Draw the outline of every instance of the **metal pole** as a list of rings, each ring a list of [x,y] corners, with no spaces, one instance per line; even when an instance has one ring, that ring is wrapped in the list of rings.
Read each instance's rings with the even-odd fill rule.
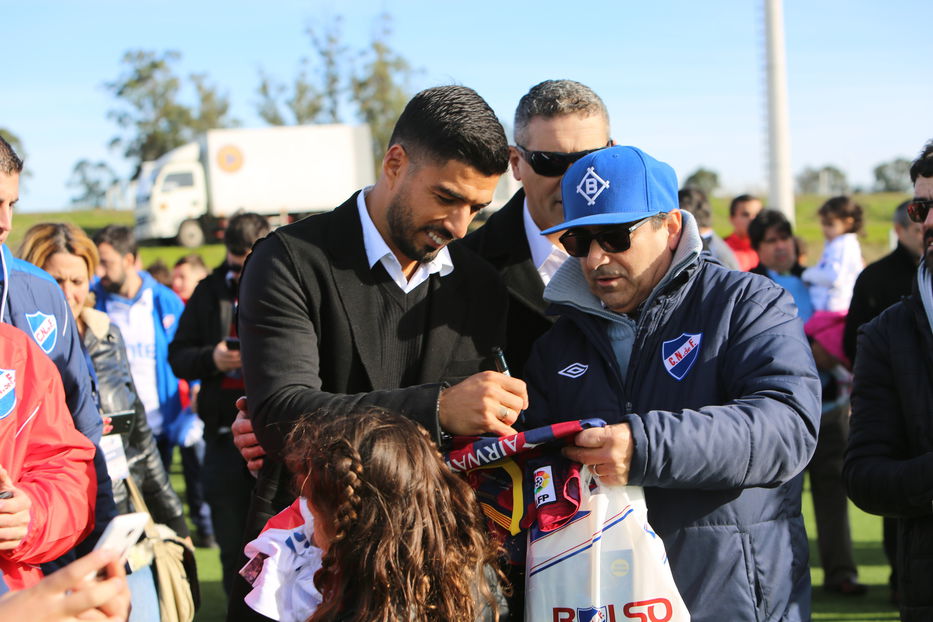
[[[769,207],[778,209],[793,223],[795,222],[793,184],[790,166],[790,149],[786,78],[785,55],[782,0],[764,0],[766,28],[768,103],[769,153]]]

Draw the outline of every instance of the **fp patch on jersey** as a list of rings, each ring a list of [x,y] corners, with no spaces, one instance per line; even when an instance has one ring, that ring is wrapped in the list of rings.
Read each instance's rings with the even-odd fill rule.
[[[57,339],[57,324],[56,319],[53,315],[45,314],[37,310],[35,313],[25,315],[35,341],[46,354],[50,353],[54,347]]]
[[[662,361],[668,373],[674,378],[679,381],[683,379],[697,360],[703,333],[695,334],[684,333],[675,339],[663,342],[661,352]]]

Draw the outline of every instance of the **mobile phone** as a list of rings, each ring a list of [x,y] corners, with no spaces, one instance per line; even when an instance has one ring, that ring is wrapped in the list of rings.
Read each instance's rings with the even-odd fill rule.
[[[118,553],[120,564],[124,561],[131,547],[138,542],[150,518],[147,512],[138,512],[115,516],[107,526],[93,550],[106,550]]]
[[[126,410],[110,413],[105,413],[104,416],[111,418],[111,424],[113,429],[108,434],[127,434],[132,430],[133,422],[136,412],[135,410]]]
[[[240,351],[240,339],[237,337],[226,337],[224,340],[228,350],[233,351]]]

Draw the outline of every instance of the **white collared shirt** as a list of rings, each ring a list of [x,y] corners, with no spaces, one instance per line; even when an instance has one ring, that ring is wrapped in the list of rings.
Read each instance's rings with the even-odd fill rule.
[[[526,198],[523,205],[523,211],[524,229],[531,253],[532,260],[545,286],[549,283],[551,279],[560,267],[569,257],[565,250],[551,243],[550,239],[542,235],[540,229],[531,217],[528,207]]]
[[[439,273],[442,278],[455,270],[448,249],[445,245],[430,262],[419,262],[410,279],[406,279],[400,263],[391,250],[375,226],[368,212],[365,201],[365,195],[369,193],[373,186],[368,186],[358,194],[357,205],[362,226],[364,246],[370,268],[380,261],[388,274],[404,293],[409,293],[429,278],[431,274]]]

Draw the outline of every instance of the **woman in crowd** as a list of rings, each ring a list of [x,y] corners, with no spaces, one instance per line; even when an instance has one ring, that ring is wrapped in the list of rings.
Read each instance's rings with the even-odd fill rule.
[[[155,522],[168,525],[182,538],[189,537],[181,501],[171,486],[134,385],[122,335],[105,313],[95,310],[89,286],[99,262],[96,246],[82,229],[69,223],[43,223],[31,227],[26,233],[19,251],[19,256],[49,273],[59,284],[74,316],[87,355],[93,366],[93,379],[100,409],[108,424],[108,414],[132,411],[132,425],[128,433],[120,435],[131,477],[139,488]],[[153,613],[158,620],[158,604],[151,570],[147,567],[134,572],[128,579],[133,593],[133,613],[130,620],[147,620]],[[114,498],[119,513],[135,511],[131,506],[126,487],[122,481],[114,483]]]

